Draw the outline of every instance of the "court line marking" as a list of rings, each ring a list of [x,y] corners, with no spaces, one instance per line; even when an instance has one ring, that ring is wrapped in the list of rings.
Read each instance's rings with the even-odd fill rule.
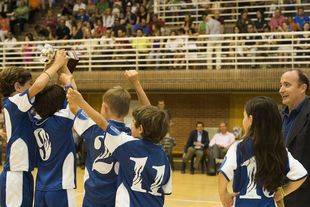
[[[175,199],[167,198],[164,200],[171,201],[183,202],[194,203],[200,203],[215,204],[220,204],[222,203],[217,201],[203,200],[199,200],[183,199]],[[76,197],[82,196],[85,194],[83,193],[76,193]]]

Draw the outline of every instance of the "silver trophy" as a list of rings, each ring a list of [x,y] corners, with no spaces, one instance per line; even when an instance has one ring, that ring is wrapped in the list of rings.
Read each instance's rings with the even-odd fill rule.
[[[54,59],[56,54],[57,49],[53,48],[54,47],[49,44],[45,44],[44,46],[39,47],[40,53],[40,62],[44,63],[46,65],[50,64]],[[68,61],[67,66],[71,73],[74,71],[79,61],[79,59],[78,55],[75,51],[71,50],[66,52],[67,53]]]

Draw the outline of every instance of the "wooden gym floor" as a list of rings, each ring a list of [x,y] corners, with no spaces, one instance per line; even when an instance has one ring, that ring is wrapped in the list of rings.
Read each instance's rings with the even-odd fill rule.
[[[217,191],[217,176],[208,176],[205,174],[201,174],[199,173],[192,175],[188,173],[186,174],[181,174],[180,171],[174,171],[173,176],[173,191],[172,195],[166,197],[165,207],[221,207],[221,205]],[[77,173],[77,203],[79,207],[82,206],[83,192],[83,182],[84,170],[78,168]]]

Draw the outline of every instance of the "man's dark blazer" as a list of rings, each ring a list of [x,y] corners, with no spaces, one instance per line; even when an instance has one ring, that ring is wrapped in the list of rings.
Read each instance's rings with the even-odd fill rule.
[[[292,156],[300,162],[307,170],[309,175],[310,171],[310,98],[307,96],[300,112],[296,118],[293,124],[287,140],[287,147]],[[309,176],[305,182],[301,187],[291,194],[285,197],[285,207],[310,207],[310,185]]]
[[[194,142],[197,142],[198,137],[198,133],[197,130],[193,130],[190,134],[186,145],[184,151],[186,154],[189,147],[193,147],[194,146]],[[201,143],[205,145],[204,146],[203,150],[208,148],[209,142],[209,136],[207,131],[203,130],[202,132],[202,136]]]

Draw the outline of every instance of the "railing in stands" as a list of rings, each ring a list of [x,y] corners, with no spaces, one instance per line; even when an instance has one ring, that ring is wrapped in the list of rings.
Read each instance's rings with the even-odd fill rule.
[[[0,66],[5,67],[14,65],[24,67],[33,70],[42,69],[43,64],[39,62],[39,55],[38,46],[48,43],[52,45],[56,48],[63,48],[69,50],[76,50],[80,55],[80,62],[78,66],[78,70],[89,70],[87,71],[102,70],[146,69],[150,70],[165,69],[222,69],[271,68],[284,67],[288,68],[305,67],[309,66],[310,62],[310,32],[294,32],[283,33],[263,33],[241,34],[208,35],[190,36],[166,36],[150,37],[128,38],[108,38],[96,39],[74,40],[36,41],[32,42],[0,43]]]
[[[165,20],[167,25],[179,25],[184,23],[184,19],[186,14],[190,14],[190,17],[194,20],[193,23],[199,23],[204,12],[207,11],[212,14],[216,11],[218,11],[220,16],[223,17],[225,22],[236,22],[240,16],[242,11],[247,8],[248,12],[249,19],[256,20],[256,10],[261,10],[265,11],[266,20],[270,20],[270,18],[273,14],[272,13],[276,8],[280,8],[285,16],[295,16],[298,7],[302,7],[305,9],[305,13],[310,12],[310,3],[283,4],[283,1],[279,0],[276,2],[273,0],[250,0],[218,1],[211,2],[206,0],[206,1],[197,0],[190,3],[183,3],[177,4],[173,3],[168,3],[164,0],[155,0],[154,5],[154,13],[164,20]]]

